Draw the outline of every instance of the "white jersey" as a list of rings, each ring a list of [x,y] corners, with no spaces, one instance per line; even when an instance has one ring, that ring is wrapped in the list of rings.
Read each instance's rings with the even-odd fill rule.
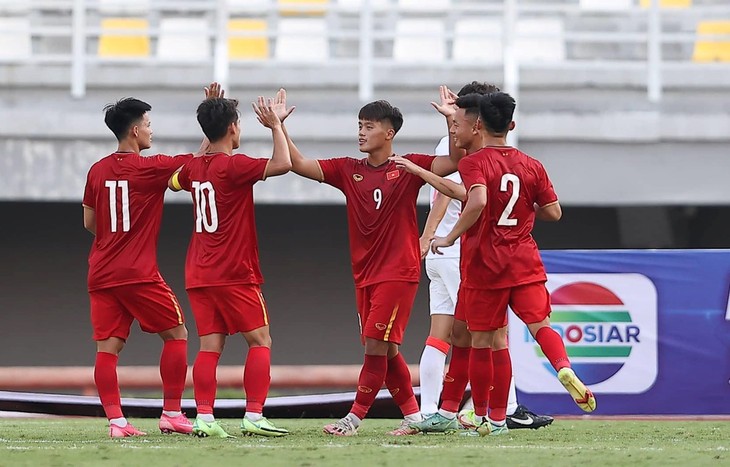
[[[446,237],[452,230],[459,218],[462,208],[462,202],[453,198],[448,205],[443,218],[437,227],[435,235],[439,237]],[[458,238],[454,245],[450,247],[439,249],[444,255],[436,255],[429,250],[426,259],[443,258],[452,258],[460,256],[460,241]],[[449,136],[444,136],[435,149],[435,155],[449,155]],[[460,184],[463,182],[458,171],[454,173],[443,178],[445,178]],[[433,207],[433,203],[437,192],[432,186],[430,192],[430,206]]]

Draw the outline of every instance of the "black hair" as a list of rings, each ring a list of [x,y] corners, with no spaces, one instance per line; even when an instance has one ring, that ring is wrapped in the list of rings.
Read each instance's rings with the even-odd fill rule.
[[[492,134],[499,135],[506,134],[512,121],[513,116],[516,105],[515,101],[509,94],[502,92],[496,92],[485,95],[481,98],[480,107],[480,115],[482,122],[487,130]]]
[[[465,110],[465,114],[473,117],[478,118],[480,113],[480,107],[481,99],[483,95],[479,93],[471,93],[460,97],[456,99],[455,103],[457,107]]]
[[[151,110],[151,106],[145,102],[131,97],[122,99],[113,104],[109,104],[104,107],[105,116],[104,120],[107,126],[114,134],[119,142],[126,137],[129,130],[136,122],[143,118],[144,114]]]
[[[235,99],[223,98],[211,98],[203,101],[197,108],[197,119],[206,137],[212,142],[216,142],[224,137],[230,124],[239,120],[239,116],[238,107],[239,101]]]
[[[485,95],[490,93],[499,92],[500,90],[497,86],[489,83],[473,81],[465,85],[460,90],[457,95],[460,97],[465,96],[469,94],[476,93],[476,94]]]
[[[393,106],[387,100],[379,100],[367,104],[361,108],[358,115],[358,119],[363,120],[381,122],[385,120],[389,122],[396,133],[399,131],[403,123],[403,118],[402,114],[398,108]]]

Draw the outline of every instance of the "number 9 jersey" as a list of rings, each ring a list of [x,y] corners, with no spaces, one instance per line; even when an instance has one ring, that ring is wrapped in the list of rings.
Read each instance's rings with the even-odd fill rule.
[[[464,259],[462,283],[466,288],[487,289],[498,289],[545,281],[546,276],[536,243],[531,234],[535,219],[535,204],[543,207],[559,201],[545,169],[540,162],[513,147],[486,147],[461,159],[458,168],[468,194],[477,186],[487,187],[487,203],[483,213],[475,225],[466,232],[464,241],[474,246],[473,253]]]
[[[370,165],[366,159],[344,158],[317,160],[322,172],[322,181],[339,189],[345,194],[346,199],[351,260],[355,284],[359,288],[384,281],[395,281],[418,282],[420,278],[420,268],[419,233],[417,221],[416,203],[420,188],[425,182],[419,177],[397,168],[394,162],[388,161],[377,167]],[[426,170],[430,170],[436,156],[416,154],[403,156]]]

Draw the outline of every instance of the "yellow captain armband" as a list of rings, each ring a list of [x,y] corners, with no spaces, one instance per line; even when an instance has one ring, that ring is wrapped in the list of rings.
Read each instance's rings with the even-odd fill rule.
[[[174,190],[178,191],[182,190],[182,187],[179,182],[179,172],[175,172],[172,177],[171,180],[171,184]]]

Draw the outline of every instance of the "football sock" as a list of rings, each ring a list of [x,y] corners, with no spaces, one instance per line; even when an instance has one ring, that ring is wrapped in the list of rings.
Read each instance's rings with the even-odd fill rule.
[[[420,419],[420,413],[417,401],[414,394],[411,375],[407,363],[400,352],[396,356],[387,361],[387,367],[385,383],[391,394],[394,401],[399,407],[405,418],[413,414],[417,414]]]
[[[442,401],[441,408],[445,411],[454,413],[458,412],[469,378],[469,364],[471,347],[461,347],[453,346],[451,360],[449,364],[449,369],[444,379],[442,394]]]
[[[160,359],[160,373],[162,381],[163,391],[163,410],[179,412],[181,408],[181,400],[184,389],[187,372],[187,340],[167,340],[164,343]]]
[[[369,409],[373,403],[377,395],[385,380],[388,365],[387,356],[365,355],[363,365],[358,380],[358,385],[354,403],[351,410],[351,414],[355,416],[360,420],[364,419]]]
[[[489,398],[489,413],[490,419],[498,423],[505,420],[510,387],[512,379],[512,368],[510,354],[507,348],[492,352],[493,372],[493,388]]]
[[[262,413],[260,413],[246,412],[245,417],[247,419],[253,422],[256,422],[262,419],[263,417]]]
[[[167,411],[163,410],[162,413],[162,414],[167,416],[170,417],[176,417],[182,415],[182,412],[180,411]]]
[[[121,407],[120,393],[117,376],[117,368],[118,356],[107,352],[97,352],[94,370],[94,379],[102,406],[105,412],[106,416],[109,420],[123,418]]]
[[[119,418],[114,418],[109,420],[109,421],[111,425],[115,425],[120,427],[123,428],[127,426],[128,422],[125,417],[121,417]]]
[[[246,395],[246,413],[262,413],[264,403],[268,394],[271,379],[270,376],[270,362],[271,352],[270,348],[262,346],[250,347],[244,369],[244,388]]]
[[[514,373],[511,378],[510,383],[508,401],[506,415],[510,416],[514,414],[516,410],[518,405],[517,400]]]
[[[443,409],[439,409],[438,412],[440,415],[448,419],[453,419],[456,417],[456,413],[454,412],[448,411]]]
[[[490,388],[493,382],[493,375],[492,352],[492,348],[472,348],[469,364],[469,378],[471,382],[472,392],[474,403],[475,416],[486,417],[489,397]]]
[[[544,326],[538,330],[535,336],[535,339],[543,352],[552,366],[557,371],[565,367],[570,367],[570,363],[568,359],[564,344],[559,334],[549,326]]]
[[[421,412],[427,414],[432,414],[437,411],[439,399],[443,384],[445,361],[450,345],[446,342],[435,337],[429,336],[426,341],[421,357],[419,366],[420,380],[421,404]]]
[[[216,420],[215,419],[213,414],[211,413],[198,413],[196,418],[198,418],[207,423],[211,423]]]
[[[215,400],[217,385],[216,374],[217,366],[221,353],[208,351],[199,351],[193,367],[193,376],[194,392],[197,410],[198,415],[203,414],[213,414],[213,408]]]
[[[359,417],[352,413],[350,413],[345,417],[347,418],[351,421],[353,425],[357,428],[359,427],[362,421]]]

